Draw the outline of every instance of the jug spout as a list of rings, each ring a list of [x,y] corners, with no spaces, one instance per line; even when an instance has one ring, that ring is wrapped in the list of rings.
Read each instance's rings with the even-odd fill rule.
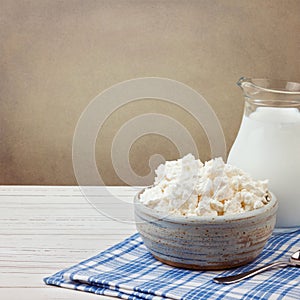
[[[253,98],[255,94],[256,95],[261,92],[261,87],[253,82],[251,78],[246,77],[242,77],[238,80],[237,84],[242,90],[245,97],[248,98]]]
[[[251,79],[243,76],[243,77],[240,78],[237,83],[238,86],[243,89],[243,87],[248,81],[248,83],[251,82]]]

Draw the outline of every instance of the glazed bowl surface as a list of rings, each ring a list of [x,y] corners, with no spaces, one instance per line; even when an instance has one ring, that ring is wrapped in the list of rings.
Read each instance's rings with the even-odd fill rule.
[[[248,263],[254,260],[262,251],[266,242],[271,235],[275,225],[278,202],[275,196],[271,192],[271,200],[263,207],[258,209],[237,214],[213,217],[207,216],[202,216],[188,217],[169,215],[163,215],[144,205],[139,201],[139,195],[144,191],[140,191],[136,196],[134,200],[135,216],[136,227],[141,236],[146,247],[154,257],[162,262],[176,267],[203,270],[220,270],[240,266]]]

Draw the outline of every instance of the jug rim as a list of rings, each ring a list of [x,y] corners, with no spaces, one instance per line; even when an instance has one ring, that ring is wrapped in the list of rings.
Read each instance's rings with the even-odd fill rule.
[[[295,81],[291,81],[278,79],[258,78],[251,78],[242,76],[238,81],[237,84],[243,91],[245,87],[246,88],[250,88],[255,89],[259,92],[264,92],[291,95],[300,95],[300,83]]]

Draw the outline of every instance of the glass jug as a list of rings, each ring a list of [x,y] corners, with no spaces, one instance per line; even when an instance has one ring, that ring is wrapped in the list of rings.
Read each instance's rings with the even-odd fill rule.
[[[300,117],[300,83],[275,80],[261,79],[251,79],[242,77],[237,83],[242,89],[245,99],[244,114],[238,134],[229,154],[227,162],[240,168],[247,172],[255,179],[269,179],[269,189],[278,197],[279,207],[277,214],[277,220],[275,232],[289,232],[300,228]]]

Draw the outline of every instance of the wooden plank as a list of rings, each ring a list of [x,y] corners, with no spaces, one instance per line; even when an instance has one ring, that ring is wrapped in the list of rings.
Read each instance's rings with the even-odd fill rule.
[[[75,196],[77,195],[69,195],[71,196],[63,195],[59,196],[55,195],[50,195],[46,196],[36,195],[35,196],[29,195],[22,195],[24,196],[17,195],[11,196],[13,195],[0,195],[0,207],[3,207],[7,205],[37,205],[39,200],[44,204],[80,204],[99,203],[99,204],[104,203],[117,203],[123,201],[127,203],[133,203],[133,199],[135,194],[131,195],[122,195],[124,196],[112,195],[107,196],[99,195],[90,195],[87,197],[81,195]],[[42,198],[37,200],[36,198]]]
[[[91,299],[96,300],[96,299],[101,300],[116,300],[116,298],[112,297],[105,296],[101,296],[90,293],[86,293],[79,291],[72,290],[54,287],[52,286],[47,286],[43,288],[41,287],[35,287],[29,288],[25,286],[24,287],[14,288],[6,287],[0,288],[1,299],[14,300],[35,300],[33,299],[42,300],[64,300],[68,299],[77,300],[87,300]]]
[[[134,223],[121,223],[103,215],[87,202],[77,187],[28,187],[0,187],[0,291],[1,299],[28,299],[32,300],[43,299],[97,299],[115,299],[85,293],[47,286],[43,283],[42,279],[62,269],[70,266],[99,253],[134,233],[136,231]],[[98,187],[91,190],[91,194],[97,205],[115,210],[116,215],[127,218],[129,214],[118,210],[119,201],[131,202],[138,189],[130,187],[108,187],[114,194],[105,197],[106,191]],[[129,213],[133,214],[133,206]]]
[[[57,196],[81,196],[86,194],[91,195],[107,195],[107,194],[123,196],[133,195],[137,192],[144,188],[143,187],[129,186],[90,186],[86,187],[74,186],[0,186],[0,195],[18,196],[48,196],[52,195]]]

